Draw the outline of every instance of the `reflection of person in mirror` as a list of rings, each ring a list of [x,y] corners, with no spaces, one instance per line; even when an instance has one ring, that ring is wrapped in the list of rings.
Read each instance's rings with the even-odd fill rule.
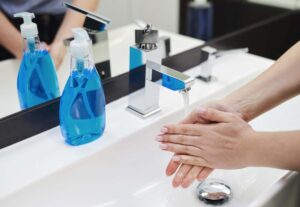
[[[161,149],[175,153],[166,169],[167,176],[175,174],[173,181],[174,186],[188,187],[195,179],[202,180],[206,178],[215,168],[224,169],[235,169],[252,166],[257,167],[261,166],[279,168],[300,171],[300,130],[281,132],[257,132],[247,123],[251,120],[274,107],[300,93],[300,75],[299,71],[300,59],[300,41],[288,51],[274,64],[266,71],[254,80],[218,102],[207,104],[193,111],[191,114],[178,124],[168,125],[164,126],[156,139],[160,144]],[[290,120],[281,120],[285,122]]]
[[[0,15],[0,60],[3,60],[15,57],[19,59],[22,57],[22,38],[20,33],[18,30],[22,20],[14,18],[12,14],[25,11],[35,13],[35,17],[34,21],[38,26],[40,40],[46,43],[54,62],[56,68],[59,68],[65,54],[66,50],[63,44],[63,40],[72,36],[71,28],[83,26],[84,21],[84,17],[82,14],[69,10],[67,11],[61,0],[13,0],[15,1],[7,0],[0,0],[0,7],[1,8]],[[65,0],[79,7],[92,11],[96,10],[99,0]]]

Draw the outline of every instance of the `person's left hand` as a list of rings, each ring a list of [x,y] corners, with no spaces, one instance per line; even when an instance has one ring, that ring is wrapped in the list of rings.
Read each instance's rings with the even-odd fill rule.
[[[206,119],[217,123],[208,125],[194,124],[181,124],[165,126],[162,131],[164,132],[160,137],[160,143],[161,141],[160,149],[176,153],[176,156],[173,157],[173,161],[180,163],[197,166],[204,166],[210,168],[216,168],[229,169],[246,167],[248,162],[249,150],[249,140],[254,136],[255,132],[247,122],[246,122],[240,117],[235,114],[227,112],[223,112],[215,109],[208,108],[202,112],[202,116]]]
[[[64,58],[66,53],[66,49],[62,41],[54,41],[50,46],[49,48],[50,54],[53,60],[53,62],[57,70],[58,70]]]

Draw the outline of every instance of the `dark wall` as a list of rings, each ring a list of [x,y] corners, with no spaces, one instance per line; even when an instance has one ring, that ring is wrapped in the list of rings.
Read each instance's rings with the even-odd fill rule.
[[[273,59],[277,59],[289,48],[298,41],[300,40],[300,11],[293,11],[264,21],[257,24],[215,39],[207,43],[212,46],[220,49],[224,49],[244,47],[249,47],[250,52],[257,55]]]
[[[212,0],[214,8],[214,37],[218,37],[235,31],[258,23],[267,19],[280,15],[284,13],[289,12],[289,10],[276,7],[267,6],[248,2],[239,0]]]
[[[209,0],[213,4],[214,10],[214,32],[213,37],[215,38],[235,31],[246,27],[260,22],[273,17],[290,11],[290,10],[258,4],[248,2],[244,0]],[[179,30],[181,34],[185,34],[186,16],[187,16],[186,11],[189,2],[193,0],[180,0],[180,21]]]

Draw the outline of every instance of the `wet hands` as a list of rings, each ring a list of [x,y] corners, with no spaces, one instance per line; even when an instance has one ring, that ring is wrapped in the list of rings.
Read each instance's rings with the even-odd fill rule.
[[[162,133],[156,138],[161,144],[161,149],[175,153],[167,168],[166,175],[171,175],[176,172],[173,182],[174,187],[180,186],[187,187],[196,179],[203,180],[211,173],[213,168],[222,168],[224,169],[245,167],[247,162],[247,141],[254,132],[248,123],[243,120],[241,115],[228,107],[216,104],[211,104],[209,108],[202,108],[194,111],[184,120],[179,124],[166,126],[162,129]]]

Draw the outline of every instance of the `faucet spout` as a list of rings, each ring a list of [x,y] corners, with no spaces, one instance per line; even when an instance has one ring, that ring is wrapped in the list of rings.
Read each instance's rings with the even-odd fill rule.
[[[190,90],[191,86],[193,85],[195,80],[194,78],[182,73],[170,68],[157,63],[150,60],[147,60],[146,65],[147,69],[153,70],[161,74],[162,75],[164,75],[162,79],[162,86],[163,86],[171,90],[178,91],[183,91]],[[152,77],[146,76],[146,79],[151,81]]]

